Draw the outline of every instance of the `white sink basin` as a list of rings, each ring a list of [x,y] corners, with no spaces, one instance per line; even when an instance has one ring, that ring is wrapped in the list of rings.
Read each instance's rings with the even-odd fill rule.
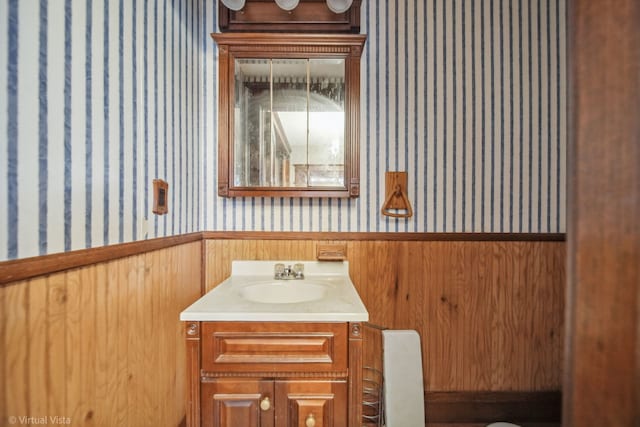
[[[278,280],[280,281],[263,282],[246,285],[240,289],[239,293],[246,300],[259,303],[278,304],[297,303],[315,301],[324,298],[327,294],[327,286],[318,283],[296,280],[286,281]]]
[[[260,261],[238,260],[232,262],[231,275],[208,292],[181,313],[179,318],[184,321],[271,321],[280,322],[293,321],[312,322],[319,321],[336,322],[368,320],[368,314],[349,276],[348,262],[333,262],[294,260]],[[274,267],[277,262],[292,265],[300,263],[304,265],[304,279],[286,280],[274,280]]]

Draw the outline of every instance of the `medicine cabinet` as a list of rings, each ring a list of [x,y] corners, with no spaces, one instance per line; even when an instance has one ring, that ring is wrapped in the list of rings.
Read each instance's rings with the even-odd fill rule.
[[[359,147],[360,59],[366,36],[349,34],[235,33],[213,33],[213,37],[219,49],[218,195],[224,197],[251,196],[292,197],[357,197],[359,193]]]

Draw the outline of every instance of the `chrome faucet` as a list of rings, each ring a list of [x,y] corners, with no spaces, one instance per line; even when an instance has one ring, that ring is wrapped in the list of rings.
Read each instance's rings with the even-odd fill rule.
[[[286,266],[282,263],[277,263],[274,267],[274,279],[279,280],[291,280],[295,279],[299,280],[304,279],[304,265],[300,263],[295,263],[292,268],[292,265]]]

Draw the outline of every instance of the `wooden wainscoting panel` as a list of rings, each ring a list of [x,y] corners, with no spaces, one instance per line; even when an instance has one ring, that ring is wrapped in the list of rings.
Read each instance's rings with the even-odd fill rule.
[[[114,418],[114,422],[118,425],[122,425],[128,422],[127,403],[128,397],[127,393],[128,367],[128,328],[132,325],[131,320],[127,318],[127,311],[129,303],[127,292],[130,269],[134,269],[133,260],[125,258],[117,260],[109,265],[113,279],[110,278],[114,298],[109,301],[110,309],[110,327],[116,329],[108,332],[112,339],[112,351],[116,357],[110,364],[111,371],[110,396],[114,395],[111,414]]]
[[[170,317],[165,314],[160,316],[160,320],[158,323],[159,328],[166,332],[166,335],[162,335],[158,349],[160,353],[160,363],[158,367],[158,372],[165,372],[164,379],[172,383],[174,387],[184,393],[187,387],[179,387],[180,382],[177,375],[184,376],[186,371],[186,359],[179,363],[176,359],[176,351],[184,347],[184,341],[179,345],[175,335],[178,329],[183,330],[179,322],[174,322]],[[184,414],[185,410],[175,413],[174,408],[176,404],[183,406],[184,399],[177,399],[178,396],[183,396],[183,394],[175,394],[175,399],[167,399],[167,395],[162,396],[167,391],[162,389],[160,397],[161,401],[165,402],[161,410],[162,416],[167,420],[172,420],[172,423],[177,425],[181,417],[175,417],[180,413]],[[179,252],[170,251],[166,259],[166,270],[165,274],[166,280],[170,283],[178,283],[183,268],[178,264],[183,261],[179,256]],[[161,306],[165,313],[172,312],[172,301],[176,301],[177,291],[176,286],[165,286],[163,289]],[[175,313],[177,319],[180,313]],[[180,369],[175,368],[180,364]]]
[[[140,344],[138,362],[142,368],[142,373],[149,372],[149,367],[157,366],[158,354],[157,340],[159,336],[156,332],[157,325],[155,323],[159,313],[153,311],[158,306],[156,302],[161,294],[153,284],[162,282],[162,277],[164,273],[162,269],[163,265],[168,264],[164,257],[160,258],[164,251],[153,251],[144,254],[141,258],[142,267],[139,273],[140,287],[136,300],[136,305],[139,310],[135,317],[135,321],[138,325],[137,332],[148,338],[144,345]],[[151,381],[144,381],[138,375],[137,402],[140,418],[147,420],[152,419],[159,410],[158,406],[162,398],[158,393],[157,389]],[[195,254],[194,250],[190,249],[185,252]],[[186,288],[193,292],[192,286]]]
[[[54,416],[69,417],[71,425],[144,425],[175,426],[183,419],[186,366],[183,333],[178,314],[200,295],[200,241],[155,251],[9,284],[0,288],[0,313],[2,357],[2,419],[11,416]]]
[[[4,381],[7,416],[15,416],[29,413],[29,341],[28,330],[24,327],[28,322],[29,313],[28,309],[29,289],[30,283],[24,282],[17,286],[3,290],[5,308],[3,316],[7,318],[2,321],[5,325],[4,347],[2,351],[5,355],[5,374]],[[12,384],[10,389],[6,384]]]
[[[207,291],[229,276],[232,259],[260,260],[315,259],[317,244],[346,244],[351,277],[369,312],[371,323],[395,329],[416,329],[421,336],[425,387],[426,391],[560,390],[564,296],[564,271],[565,243],[560,241],[489,241],[343,240],[206,240]],[[380,367],[380,339],[375,339],[376,345],[364,343],[364,363]]]
[[[73,422],[92,418],[92,405],[96,398],[93,394],[95,382],[95,301],[94,297],[96,288],[95,284],[96,272],[95,268],[81,268],[62,273],[65,277],[66,289],[66,299],[64,309],[64,348],[66,395],[66,409],[60,413],[69,417]]]
[[[48,285],[46,290],[40,290],[29,285],[30,292],[47,292],[48,306],[49,310],[46,324],[47,328],[47,375],[48,379],[47,386],[48,410],[52,413],[64,415],[67,409],[66,390],[66,380],[67,374],[65,337],[66,333],[66,307],[68,296],[66,273],[58,273],[48,277]],[[29,325],[22,325],[28,331]]]
[[[492,323],[493,317],[492,309],[488,300],[491,294],[493,286],[492,277],[492,261],[491,246],[496,243],[479,242],[473,245],[466,245],[465,252],[466,277],[473,290],[469,292],[463,288],[461,298],[462,313],[465,317],[462,330],[459,331],[463,339],[460,346],[461,362],[463,366],[462,390],[488,390],[492,388],[492,355],[493,349],[492,340],[493,334],[487,331]]]
[[[522,260],[527,262],[525,269],[525,283],[538,283],[533,298],[537,301],[544,301],[544,304],[535,304],[536,310],[534,317],[537,326],[533,331],[532,335],[533,339],[526,341],[529,347],[527,353],[534,355],[533,360],[530,358],[526,359],[530,364],[525,367],[535,372],[535,382],[543,389],[552,390],[562,383],[562,369],[548,369],[549,366],[555,366],[562,367],[564,354],[564,321],[566,276],[565,271],[565,250],[560,244],[548,248],[539,243],[529,246],[534,252],[535,256],[525,256]],[[560,282],[563,286],[553,286],[556,280]],[[529,302],[524,301],[524,310]]]
[[[94,266],[96,275],[95,280],[95,300],[93,309],[95,312],[95,365],[96,369],[95,374],[95,399],[92,417],[94,421],[95,425],[108,425],[110,414],[108,406],[112,400],[108,388],[110,377],[108,370],[112,356],[112,348],[110,346],[108,330],[113,329],[113,325],[109,326],[109,311],[110,289],[111,282],[109,280],[107,271],[109,263],[101,263]]]
[[[145,288],[144,264],[145,256],[136,256],[128,272],[127,288],[125,293],[127,300],[125,320],[131,324],[126,326],[127,334],[127,367],[126,386],[127,412],[127,423],[141,425],[147,424],[145,411],[139,411],[134,408],[144,408],[145,397],[144,380],[148,373],[144,363],[144,347],[145,341],[140,337],[144,329],[145,318],[147,314],[146,308],[143,304]],[[181,278],[177,277],[175,283],[179,283]],[[176,251],[167,251],[172,255]],[[174,285],[169,289],[175,289]],[[174,265],[172,262],[167,264]]]
[[[431,369],[425,372],[431,380],[431,388],[448,390],[457,388],[456,378],[463,379],[459,360],[462,348],[461,343],[466,337],[461,335],[463,306],[460,300],[461,294],[461,287],[458,270],[464,268],[462,257],[457,243],[451,244],[438,242],[428,247],[433,257],[433,265],[427,286],[431,286],[430,299],[426,304],[433,309],[428,318],[432,321],[424,325],[426,335],[432,335],[430,350],[432,359],[434,357]],[[474,292],[470,288],[468,292]]]
[[[29,281],[28,290],[28,299],[27,306],[29,307],[27,315],[27,322],[29,326],[27,343],[29,344],[29,374],[27,387],[29,391],[28,400],[29,413],[47,414],[49,410],[48,406],[47,391],[47,356],[49,343],[47,335],[47,317],[48,305],[46,288],[47,284],[47,278],[39,278]],[[6,378],[3,374],[2,378]]]
[[[153,286],[149,296],[151,303],[149,307],[152,307],[146,316],[149,322],[143,326],[144,335],[149,337],[145,352],[145,360],[148,367],[148,372],[157,372],[165,366],[160,365],[164,357],[164,344],[167,340],[166,334],[158,334],[155,330],[165,328],[161,316],[165,309],[167,300],[166,287],[161,288]],[[145,254],[145,283],[162,283],[167,280],[167,276],[169,261],[167,252],[156,251]],[[149,404],[145,408],[151,418],[165,416],[167,408],[166,402],[162,404],[165,392],[150,381],[146,382],[147,386],[145,394],[149,400]]]
[[[392,328],[418,330],[422,340],[424,382],[427,393],[457,391],[560,390],[563,330],[565,245],[563,241],[461,240],[420,240],[413,237],[406,239],[331,239],[321,240],[248,238],[196,241],[12,283],[0,287],[0,343],[0,373],[5,382],[0,388],[0,416],[34,415],[38,412],[73,417],[72,425],[177,425],[184,418],[185,354],[182,323],[178,321],[179,312],[199,297],[203,276],[207,291],[229,276],[232,259],[252,260],[315,260],[317,244],[346,244],[351,277],[370,313],[370,323]],[[365,331],[374,337],[363,344],[365,363],[380,367],[381,348],[378,330]]]

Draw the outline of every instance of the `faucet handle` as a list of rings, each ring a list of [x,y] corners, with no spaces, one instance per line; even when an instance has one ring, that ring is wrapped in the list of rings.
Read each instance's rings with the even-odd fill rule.
[[[286,266],[282,263],[276,263],[274,266],[274,277],[277,278],[282,277],[284,273],[285,267]]]
[[[304,276],[304,265],[301,263],[295,263],[293,267],[293,272],[296,278],[303,278]]]

